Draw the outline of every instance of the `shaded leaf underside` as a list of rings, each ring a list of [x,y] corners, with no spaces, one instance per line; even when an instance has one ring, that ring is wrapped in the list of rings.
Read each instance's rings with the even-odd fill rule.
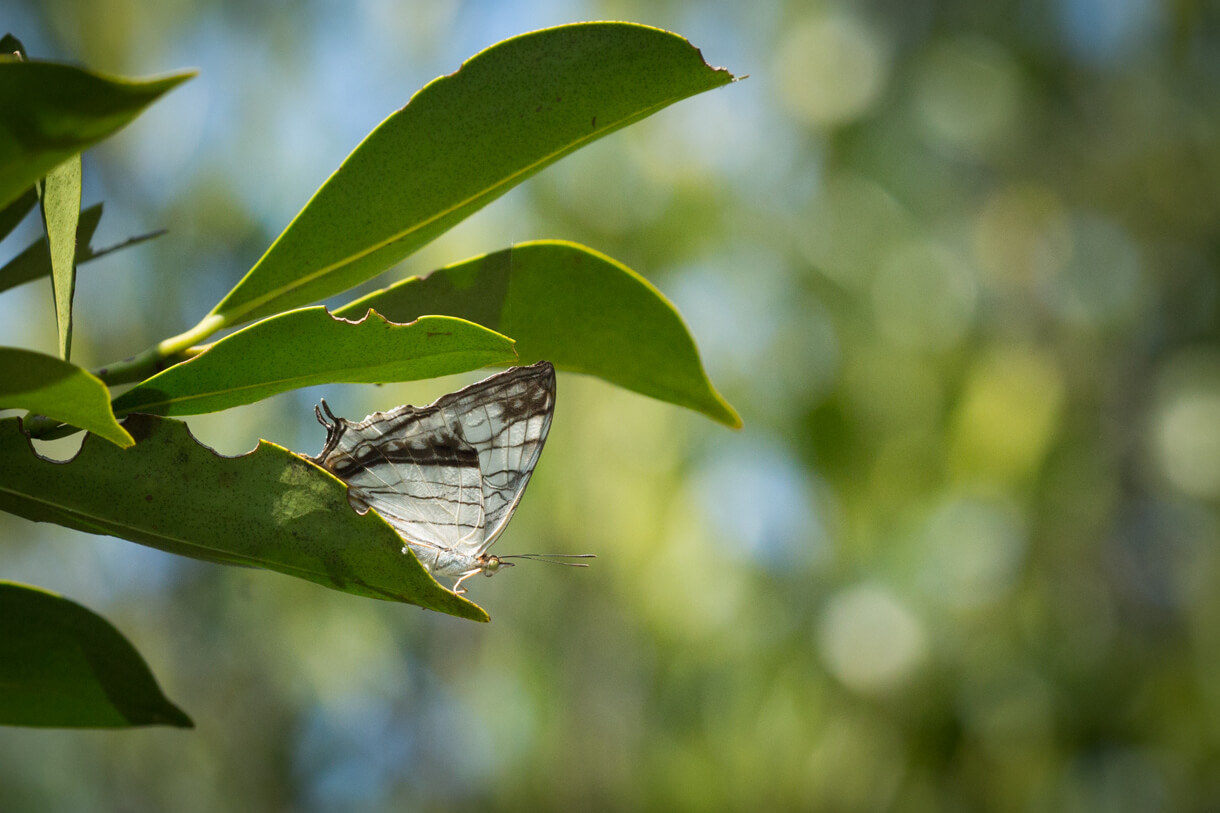
[[[149,725],[193,726],[190,717],[166,698],[142,657],[126,638],[105,619],[80,605],[52,593],[11,582],[0,583],[0,725],[107,728]]]

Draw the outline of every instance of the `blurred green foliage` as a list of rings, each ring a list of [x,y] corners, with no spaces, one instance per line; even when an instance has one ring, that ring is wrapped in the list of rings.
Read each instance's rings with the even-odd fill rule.
[[[20,2],[12,26],[30,50],[129,75],[197,63],[202,75],[85,161],[85,200],[123,213],[116,235],[168,226],[168,237],[81,270],[74,361],[103,363],[187,326],[229,287],[356,141],[418,86],[484,45],[525,30],[578,18],[621,17],[676,30],[747,81],[685,103],[556,165],[424,251],[398,272],[402,277],[515,241],[547,236],[591,244],[649,277],[687,316],[712,378],[747,426],[735,436],[692,414],[577,377],[561,377],[555,426],[527,497],[497,550],[593,550],[600,558],[589,571],[521,567],[471,589],[496,620],[488,627],[342,595],[284,578],[176,560],[109,541],[0,516],[5,575],[73,594],[135,639],[170,696],[191,699],[196,732],[0,732],[0,807],[6,809],[648,808],[1198,810],[1220,802],[1220,532],[1220,361],[1217,268],[1220,207],[1220,19],[1204,2],[792,2],[761,7],[687,3],[478,6],[374,3],[356,8],[180,4]],[[231,454],[262,436],[311,454],[322,443],[305,392],[190,422],[201,439]],[[27,286],[0,299],[0,339],[36,335],[43,351],[56,347],[49,291]],[[344,415],[432,398],[447,385],[330,388],[326,396]]]

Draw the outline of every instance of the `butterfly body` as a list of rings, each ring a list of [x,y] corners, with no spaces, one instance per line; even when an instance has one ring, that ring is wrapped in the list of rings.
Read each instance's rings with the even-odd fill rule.
[[[406,548],[411,549],[419,560],[435,576],[443,576],[456,579],[461,579],[482,572],[489,576],[494,574],[501,566],[511,566],[511,563],[503,562],[497,557],[485,553],[476,556],[455,550],[430,547],[404,540]]]
[[[463,580],[481,572],[489,576],[511,563],[487,553],[514,513],[539,457],[551,423],[555,400],[555,378],[553,366],[546,360],[527,367],[515,367],[443,397],[427,407],[404,406],[354,422],[334,416],[323,401],[316,414],[329,433],[322,452],[310,459],[349,484],[349,501],[359,510],[375,509],[401,536],[405,545],[433,575],[454,578],[457,593]]]

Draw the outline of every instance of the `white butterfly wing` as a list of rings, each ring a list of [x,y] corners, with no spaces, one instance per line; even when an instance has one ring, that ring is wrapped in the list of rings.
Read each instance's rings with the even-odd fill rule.
[[[552,421],[556,393],[554,369],[549,362],[540,362],[531,366],[512,369],[450,396],[453,401],[443,405],[443,412],[459,417],[464,437],[478,452],[482,483],[485,530],[484,541],[478,552],[483,553],[505,528],[522,496],[540,456]]]
[[[327,444],[313,460],[349,484],[349,497],[356,507],[373,507],[409,542],[477,556],[486,550],[505,527],[521,497],[545,442],[554,408],[555,386],[554,368],[546,361],[530,366],[513,368],[444,397],[426,407],[403,406],[386,413],[374,413],[358,424],[329,414],[332,424],[318,416],[328,430]]]
[[[481,544],[484,524],[482,491],[477,452],[435,415],[420,415],[413,407],[403,407],[388,413],[376,413],[358,424],[336,418],[332,434],[340,433],[339,441],[316,461],[348,483],[350,501],[359,508],[375,508],[408,541],[453,551],[471,543]]]

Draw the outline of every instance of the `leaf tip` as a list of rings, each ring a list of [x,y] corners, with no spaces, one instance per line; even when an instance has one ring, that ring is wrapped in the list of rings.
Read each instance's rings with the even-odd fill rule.
[[[146,719],[136,722],[137,725],[163,725],[183,729],[194,729],[195,725],[191,717],[181,709],[166,698],[162,697],[162,707],[150,713]]]
[[[94,433],[123,449],[127,449],[136,445],[136,442],[132,435],[120,424],[116,423],[113,429],[108,427],[106,433]]]
[[[730,428],[736,430],[742,429],[744,424],[738,412],[709,383],[709,392],[712,397],[711,408],[704,411],[713,419]]]

